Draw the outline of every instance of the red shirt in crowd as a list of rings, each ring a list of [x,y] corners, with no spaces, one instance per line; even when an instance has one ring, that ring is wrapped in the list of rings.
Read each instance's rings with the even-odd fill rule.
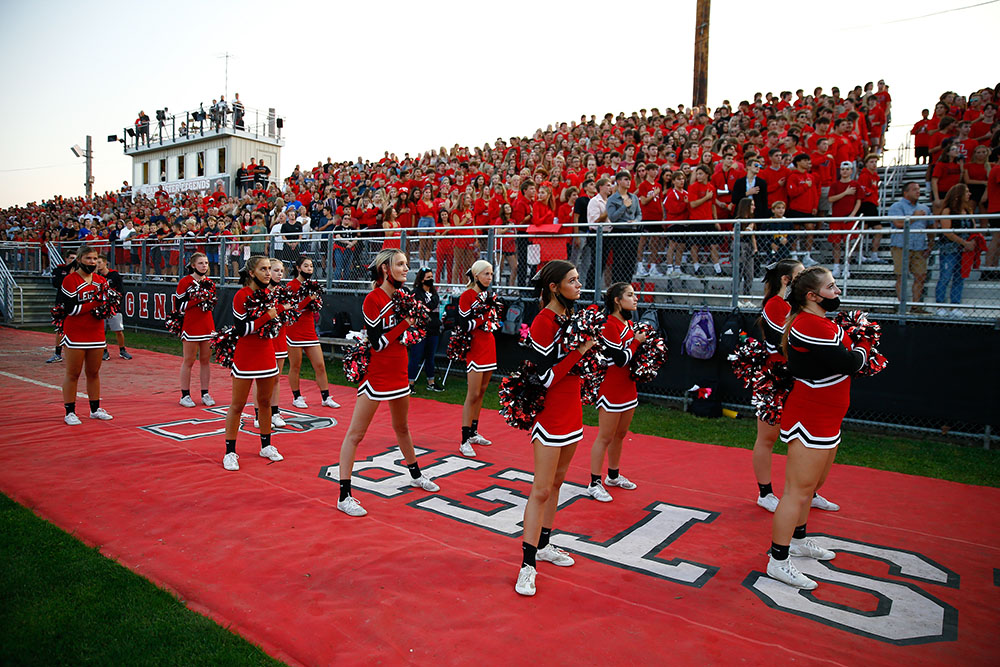
[[[789,173],[786,188],[789,196],[788,209],[796,212],[810,214],[815,212],[818,206],[819,198],[819,191],[814,177],[809,173],[803,173],[797,170],[791,170]]]

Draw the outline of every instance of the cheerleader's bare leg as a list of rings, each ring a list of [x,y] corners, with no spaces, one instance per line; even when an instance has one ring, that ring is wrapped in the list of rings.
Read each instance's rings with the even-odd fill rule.
[[[328,392],[329,385],[325,365],[325,361],[323,356],[321,346],[314,345],[309,347],[305,348],[305,353],[309,360],[314,371],[317,385],[321,392]],[[301,352],[299,358],[300,362],[299,365],[301,369]]]
[[[84,371],[86,378],[86,382],[88,398],[92,405],[101,398],[101,386],[99,373],[102,363],[103,353],[104,349],[86,349],[84,357]]]
[[[295,393],[300,391],[300,376],[302,361],[302,352],[303,348],[298,347],[288,346],[288,353],[289,368],[288,379],[291,391]]]
[[[180,390],[190,392],[190,380],[193,367],[199,352],[201,346],[198,342],[182,340],[183,355],[179,381],[180,385]],[[202,357],[207,360],[209,358],[202,352]]]
[[[198,352],[200,368],[200,377],[201,389],[204,393],[209,390],[211,371],[210,361],[211,357],[210,341],[203,341],[198,344]],[[188,387],[189,389],[191,367],[189,365],[188,370]]]
[[[62,387],[62,391],[64,403],[75,403],[79,377],[83,371],[86,350],[69,348],[67,347],[64,351],[66,364],[65,369],[64,381]],[[104,356],[102,351],[100,356]]]
[[[759,489],[757,504],[773,512],[777,505],[778,500],[773,492],[772,481],[772,459],[773,449],[780,432],[780,425],[770,425],[758,418],[757,423],[757,434],[753,449],[752,462],[755,476]]]

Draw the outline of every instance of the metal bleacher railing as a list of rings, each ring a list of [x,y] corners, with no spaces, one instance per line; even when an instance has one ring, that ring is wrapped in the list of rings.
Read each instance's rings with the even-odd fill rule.
[[[272,107],[266,110],[242,106],[237,109],[232,104],[218,110],[203,105],[196,109],[164,114],[162,120],[156,117],[123,129],[123,143],[126,150],[135,150],[146,146],[170,144],[222,132],[234,132],[280,140],[283,121]]]

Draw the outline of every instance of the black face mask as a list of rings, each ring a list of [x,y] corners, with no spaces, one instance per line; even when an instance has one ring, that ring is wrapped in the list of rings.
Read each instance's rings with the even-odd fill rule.
[[[482,292],[486,292],[491,288],[488,286],[486,286],[481,283],[478,279],[476,279],[476,283],[479,288]]]
[[[433,288],[434,286],[434,281],[432,280],[426,280],[422,283],[425,287],[429,288]]]
[[[92,274],[96,269],[96,265],[92,265],[80,264],[78,267],[88,274]]]
[[[300,270],[299,273],[299,277],[303,280],[308,280],[312,279],[313,275],[313,272],[304,272]]]
[[[253,276],[253,280],[257,287],[262,289],[266,288],[270,285],[270,281],[266,282],[263,282],[259,280],[256,276]]]
[[[395,279],[395,278],[391,276],[387,276],[387,280],[394,288],[399,289],[403,287],[404,283]]]
[[[193,267],[191,267],[192,269],[192,273],[199,275],[200,277],[204,277],[208,273],[206,272],[202,272]]]
[[[820,307],[824,309],[824,311],[829,312],[833,312],[838,310],[841,302],[839,297],[829,298],[823,297],[819,302]]]

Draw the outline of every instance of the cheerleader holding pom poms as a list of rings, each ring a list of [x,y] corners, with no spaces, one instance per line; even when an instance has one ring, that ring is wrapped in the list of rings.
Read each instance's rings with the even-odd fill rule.
[[[372,291],[364,298],[363,309],[367,339],[370,346],[370,356],[361,378],[351,422],[341,446],[339,461],[340,491],[337,509],[351,516],[362,517],[368,513],[351,494],[351,477],[357,448],[364,436],[381,402],[388,402],[391,416],[391,423],[399,447],[411,476],[411,486],[431,492],[439,491],[439,486],[420,472],[408,426],[409,386],[407,374],[408,353],[400,338],[413,323],[414,319],[397,317],[392,295],[404,285],[408,271],[406,255],[397,249],[383,249],[369,267],[372,277]]]
[[[530,436],[534,454],[534,471],[531,492],[525,506],[523,524],[522,562],[515,588],[517,593],[528,596],[535,595],[536,560],[544,560],[563,567],[574,565],[574,561],[567,553],[551,544],[549,540],[558,504],[559,491],[577,446],[583,435],[581,391],[581,379],[570,373],[574,366],[597,341],[590,339],[572,350],[563,346],[563,327],[566,319],[573,314],[574,302],[580,297],[581,287],[578,272],[573,264],[564,260],[551,260],[545,264],[533,280],[541,308],[530,328],[530,358],[539,383],[547,389],[542,410],[535,417]]]
[[[460,296],[458,307],[458,323],[456,329],[461,332],[468,332],[472,339],[466,356],[467,376],[467,393],[464,404],[460,450],[461,454],[468,457],[476,457],[473,445],[490,446],[492,442],[478,434],[478,424],[483,400],[493,372],[496,368],[496,345],[493,332],[500,327],[499,313],[489,305],[492,295],[488,292],[493,276],[493,266],[485,260],[476,260],[466,274],[469,279],[467,288]]]
[[[631,314],[636,311],[639,302],[630,283],[618,282],[609,287],[605,295],[605,306],[608,316],[602,333],[603,343],[602,353],[611,359],[613,365],[608,368],[601,384],[596,404],[599,414],[599,433],[593,444],[591,452],[591,481],[587,491],[590,496],[601,502],[610,502],[613,498],[605,488],[604,484],[628,490],[636,489],[636,485],[619,473],[623,439],[627,433],[638,403],[636,383],[630,376],[630,363],[639,345],[647,339],[645,334],[635,332],[631,320]],[[603,485],[601,479],[601,472],[606,455],[608,460],[608,476]]]
[[[829,270],[818,266],[801,271],[792,282],[789,296],[790,310],[784,330],[782,346],[794,383],[782,409],[780,435],[788,446],[785,489],[774,513],[771,546],[767,571],[768,576],[796,588],[813,590],[818,584],[799,571],[791,561],[790,556],[829,560],[835,558],[835,553],[820,546],[806,537],[806,525],[814,493],[827,477],[840,444],[842,421],[849,406],[851,375],[870,368],[871,360],[883,358],[872,351],[872,339],[861,336],[852,341],[853,327],[846,331],[825,316],[839,308],[841,292]],[[858,327],[870,328],[872,324],[859,314]]]
[[[81,421],[75,413],[75,405],[78,381],[81,372],[85,372],[91,419],[111,420],[112,416],[100,407],[100,379],[99,374],[106,345],[104,318],[114,314],[108,310],[108,283],[104,278],[96,274],[98,251],[84,244],[78,251],[74,268],[63,279],[57,298],[56,310],[60,310],[61,321],[56,323],[62,332],[61,344],[65,349],[66,370],[62,389],[65,411],[64,422],[69,425],[80,425]]]
[[[211,340],[215,332],[213,310],[218,298],[215,286],[212,280],[206,277],[209,270],[209,261],[204,253],[196,252],[191,257],[187,270],[188,274],[180,280],[175,291],[171,296],[172,313],[168,321],[168,330],[179,333],[182,341],[183,357],[180,373],[180,406],[192,408],[196,405],[190,394],[191,374],[196,358],[199,362],[201,395],[203,405],[212,407],[216,403],[209,393],[211,349]],[[175,330],[179,325],[180,331]]]
[[[275,303],[273,297],[268,291],[271,279],[271,266],[268,258],[261,256],[251,256],[240,273],[242,288],[234,294],[233,304],[234,326],[231,332],[223,332],[216,340],[216,356],[220,354],[221,345],[217,342],[223,337],[229,335],[236,337],[235,348],[230,362],[232,379],[232,400],[227,412],[226,425],[226,453],[223,460],[224,469],[232,471],[239,470],[236,440],[240,427],[243,409],[246,404],[252,384],[256,384],[256,405],[264,415],[270,412],[271,396],[278,373],[272,339],[280,330],[280,323],[276,321],[285,307]],[[260,421],[260,456],[276,462],[284,459],[271,442],[271,419]]]
[[[277,373],[271,395],[270,408],[270,417],[272,429],[287,425],[280,413],[279,403],[280,393],[280,378],[285,361],[288,357],[288,348],[285,336],[286,327],[281,325],[276,336],[270,339],[273,347]],[[295,307],[283,302],[281,298],[281,283],[285,276],[285,267],[283,262],[276,258],[269,258],[270,284],[268,291],[286,308],[282,312],[283,320],[289,312],[294,312]],[[260,409],[254,397],[254,427],[259,429],[260,419]],[[289,301],[293,297],[289,296]]]
[[[300,373],[303,355],[307,356],[313,368],[317,385],[320,389],[322,406],[332,408],[340,408],[339,404],[330,397],[324,358],[316,330],[316,321],[322,306],[321,288],[313,278],[314,269],[312,260],[306,257],[300,257],[295,264],[291,279],[286,288],[304,306],[297,320],[285,327],[284,335],[287,341],[289,365],[288,381],[294,397],[293,406],[305,410],[308,406],[300,391]]]

